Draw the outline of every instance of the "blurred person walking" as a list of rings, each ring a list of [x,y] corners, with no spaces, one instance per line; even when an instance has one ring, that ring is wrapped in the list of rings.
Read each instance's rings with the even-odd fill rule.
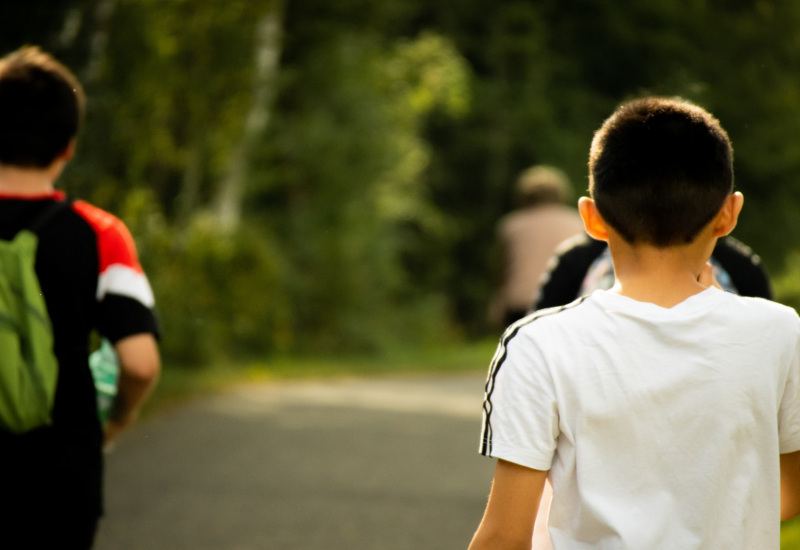
[[[503,217],[498,224],[497,237],[502,250],[504,271],[502,284],[490,307],[490,322],[497,326],[510,324],[527,314],[539,285],[539,280],[547,268],[548,262],[558,245],[565,240],[584,233],[583,224],[576,209],[565,205],[571,194],[570,181],[563,171],[553,166],[537,165],[523,171],[517,179],[515,193],[519,208]]]
[[[17,242],[20,234],[30,239],[33,232],[35,262],[31,262],[47,314],[37,317],[52,328],[52,344],[33,347],[35,357],[47,356],[53,365],[52,407],[45,410],[49,417],[37,426],[0,428],[0,467],[5,505],[0,546],[10,550],[56,548],[75,550],[91,548],[102,511],[103,446],[134,420],[155,384],[160,368],[153,294],[140,265],[131,235],[120,219],[84,201],[70,199],[53,186],[73,154],[86,99],[80,84],[67,68],[36,47],[24,47],[0,59],[0,240]],[[120,366],[117,394],[105,426],[100,423],[94,380],[89,365],[90,335],[94,331],[112,343]],[[14,392],[9,382],[0,391],[5,410],[8,394]],[[2,370],[9,373],[17,366],[5,360]],[[6,326],[7,338],[14,338]],[[0,350],[7,359],[8,350]]]

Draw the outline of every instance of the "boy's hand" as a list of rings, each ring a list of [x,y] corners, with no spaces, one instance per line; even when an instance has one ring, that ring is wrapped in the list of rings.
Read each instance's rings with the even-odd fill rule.
[[[714,286],[722,290],[721,285],[714,279],[713,274],[713,270],[712,266],[710,262],[706,262],[698,277],[698,281],[702,286],[707,287]]]
[[[118,435],[125,429],[125,425],[110,419],[104,424],[103,445],[104,450],[109,451],[112,447]]]

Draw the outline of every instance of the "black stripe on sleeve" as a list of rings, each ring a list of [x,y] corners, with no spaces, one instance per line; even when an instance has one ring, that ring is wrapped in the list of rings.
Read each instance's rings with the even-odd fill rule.
[[[491,399],[495,386],[496,378],[507,357],[507,350],[509,344],[523,326],[527,325],[541,318],[559,313],[577,306],[587,299],[586,295],[569,304],[559,307],[541,310],[526,317],[509,326],[501,338],[500,343],[491,363],[485,386],[485,395],[483,405],[483,420],[479,453],[488,457],[492,456],[492,436],[491,415],[493,408]]]

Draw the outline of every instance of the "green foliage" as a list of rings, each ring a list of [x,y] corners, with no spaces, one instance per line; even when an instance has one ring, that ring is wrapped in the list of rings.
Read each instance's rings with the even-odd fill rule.
[[[266,239],[249,231],[221,236],[213,219],[199,217],[187,228],[184,246],[174,253],[157,256],[170,262],[153,270],[154,284],[159,290],[159,306],[165,334],[164,345],[165,354],[181,362],[200,363],[238,356],[261,355],[287,346],[288,314],[281,287],[279,257]]]
[[[435,108],[459,115],[467,107],[467,73],[462,61],[447,41],[432,35],[425,35],[391,49],[368,37],[345,36],[310,51],[299,64],[307,69],[292,75],[275,115],[275,123],[266,146],[277,153],[273,161],[277,167],[270,187],[254,194],[255,204],[272,219],[282,243],[291,251],[292,284],[288,290],[295,308],[297,334],[311,349],[378,351],[398,341],[418,342],[425,339],[446,336],[447,323],[444,299],[434,294],[418,292],[401,262],[408,226],[418,227],[434,235],[444,230],[441,215],[431,204],[422,178],[429,156],[427,144],[419,137],[422,117]]]
[[[424,118],[435,112],[450,117],[463,116],[469,106],[468,67],[449,41],[431,32],[390,45],[367,35],[340,36],[329,43],[314,43],[285,71],[269,134],[261,137],[250,178],[245,222],[233,233],[223,232],[213,214],[213,195],[244,126],[253,75],[254,18],[277,5],[270,2],[236,3],[220,17],[220,6],[130,0],[119,4],[102,79],[94,85],[102,100],[91,114],[82,149],[87,152],[66,176],[67,187],[121,214],[139,243],[140,255],[155,291],[164,335],[162,348],[169,362],[188,364],[301,350],[306,352],[343,351],[376,352],[398,345],[452,339],[446,299],[440,292],[416,286],[403,260],[411,227],[436,237],[446,231],[444,220],[428,196],[423,176],[431,154],[421,135]]]
[[[728,5],[680,0],[636,0],[624,4],[595,2],[528,2],[511,0],[489,6],[487,1],[475,0],[458,4],[456,17],[447,1],[431,7],[428,17],[431,28],[445,28],[475,71],[473,110],[462,120],[434,120],[429,132],[433,153],[429,176],[435,201],[457,229],[438,251],[452,262],[438,271],[437,283],[452,289],[459,321],[478,333],[486,329],[481,322],[488,298],[493,259],[489,256],[495,221],[509,209],[510,188],[518,171],[539,161],[561,166],[571,175],[576,192],[586,192],[586,157],[592,133],[621,100],[645,94],[680,95],[701,103],[717,115],[728,130],[736,150],[737,187],[746,194],[746,206],[736,234],[760,254],[771,271],[780,273],[784,256],[793,244],[785,238],[800,222],[797,139],[800,104],[800,75],[789,69],[799,62],[800,42],[796,38],[800,8],[789,0]]]
[[[785,262],[785,268],[777,277],[773,277],[773,285],[776,301],[792,307],[800,313],[800,251],[793,251],[788,256]]]
[[[707,106],[724,124],[735,145],[737,185],[747,199],[736,235],[756,250],[772,273],[783,273],[775,285],[784,301],[797,302],[793,288],[797,260],[783,261],[797,245],[784,237],[800,224],[800,144],[800,74],[792,70],[800,61],[800,5],[790,0],[727,3],[680,0],[632,0],[626,3],[546,0],[462,1],[282,0],[59,0],[47,4],[6,2],[0,10],[0,44],[8,51],[23,42],[42,43],[87,79],[89,110],[77,156],[62,180],[68,190],[122,215],[133,229],[159,300],[168,360],[193,362],[220,355],[270,354],[280,351],[378,351],[466,334],[482,336],[495,266],[491,254],[495,222],[510,208],[511,186],[520,170],[538,162],[559,165],[571,176],[576,194],[586,191],[586,157],[592,133],[621,100],[644,94],[681,95]],[[215,221],[215,201],[238,161],[244,135],[250,148],[244,167],[243,217],[237,231],[222,235]],[[280,20],[280,63],[276,78],[260,78],[259,22],[270,14]],[[247,136],[258,82],[269,84],[266,132]]]
[[[254,227],[248,226],[233,234],[221,234],[215,220],[208,215],[197,215],[189,226],[179,233],[169,228],[150,192],[140,191],[129,194],[121,213],[136,236],[142,262],[155,290],[163,336],[161,344],[163,352],[172,364],[195,366],[236,357],[253,357],[288,349],[292,346],[290,308],[284,293],[283,259],[278,247]]]
[[[800,546],[800,519],[796,519],[784,522],[781,525],[781,550],[797,550]]]
[[[77,191],[94,193],[106,174],[114,174],[116,179],[108,182],[107,204],[118,206],[131,186],[153,189],[168,215],[188,219],[191,212],[213,193],[213,184],[221,176],[236,141],[233,137],[242,132],[249,98],[255,22],[259,14],[271,7],[269,2],[234,2],[211,0],[201,6],[189,1],[123,0],[116,3],[101,79],[88,87],[92,98],[82,148],[90,156],[77,158],[85,170],[81,182],[72,182]]]

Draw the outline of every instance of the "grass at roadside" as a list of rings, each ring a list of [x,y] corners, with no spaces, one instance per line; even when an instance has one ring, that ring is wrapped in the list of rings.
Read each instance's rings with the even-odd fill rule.
[[[279,357],[239,364],[223,364],[199,368],[175,367],[165,366],[156,391],[146,406],[144,414],[148,415],[197,396],[211,394],[240,383],[350,376],[374,376],[398,374],[463,372],[470,371],[487,371],[498,340],[488,339],[456,346],[431,349],[414,349],[400,350],[377,357],[351,356],[325,357]]]
[[[800,550],[800,518],[796,518],[796,519],[782,523],[781,528],[781,550]]]

